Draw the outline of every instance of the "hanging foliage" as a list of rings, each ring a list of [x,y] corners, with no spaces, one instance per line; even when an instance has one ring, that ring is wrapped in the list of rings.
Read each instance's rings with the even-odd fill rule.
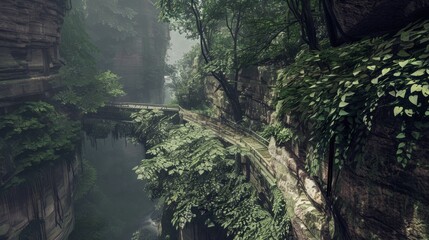
[[[25,180],[19,175],[29,168],[33,168],[47,162],[51,162],[59,159],[73,156],[73,152],[78,136],[78,126],[76,122],[71,121],[63,114],[57,112],[53,106],[44,102],[29,102],[9,114],[0,117],[0,155],[0,185],[3,186],[6,184],[11,185],[19,183]]]
[[[279,75],[278,98],[277,110],[281,120],[288,113],[309,128],[312,144],[314,150],[309,159],[308,165],[314,173],[318,170],[320,160],[324,158],[330,139],[334,137],[337,149],[335,159],[338,166],[342,166],[346,161],[351,162],[357,161],[364,145],[366,138],[373,128],[377,114],[386,113],[396,125],[397,156],[397,162],[405,167],[412,159],[412,154],[417,142],[429,128],[429,111],[428,107],[429,95],[429,46],[429,20],[405,27],[394,36],[366,40],[338,48],[331,48],[317,52],[303,52],[297,57],[297,61]]]
[[[220,226],[227,230],[228,234],[237,239],[286,239],[288,232],[289,221],[286,216],[283,197],[277,194],[275,202],[274,216],[259,205],[256,193],[251,184],[246,182],[243,176],[237,174],[236,167],[235,154],[240,153],[240,149],[235,146],[225,147],[221,142],[212,132],[195,125],[189,124],[173,129],[169,132],[168,137],[147,152],[154,157],[142,161],[141,165],[135,168],[138,178],[148,181],[147,186],[150,190],[154,198],[162,197],[166,204],[174,208],[172,222],[177,228],[183,228],[194,220],[203,218],[207,227]]]

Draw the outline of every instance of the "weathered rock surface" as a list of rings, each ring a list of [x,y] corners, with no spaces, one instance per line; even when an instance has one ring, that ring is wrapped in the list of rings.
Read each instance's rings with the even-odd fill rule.
[[[389,116],[380,116],[367,141],[364,164],[357,166],[345,166],[340,173],[333,197],[336,201],[335,210],[338,214],[337,223],[344,227],[350,238],[358,240],[375,239],[391,239],[395,240],[410,239],[429,239],[429,139],[425,138],[418,143],[418,150],[414,152],[413,160],[405,169],[396,162],[396,142],[393,133],[394,123],[388,123]],[[325,198],[327,182],[327,164],[321,168],[318,178],[310,177],[305,167],[307,147],[304,141],[301,145],[291,143],[284,147],[278,148],[272,139],[269,148],[271,158],[271,167],[280,188],[288,202],[288,212],[291,218],[294,232],[298,239],[331,239],[335,231],[334,222],[334,216]],[[266,111],[264,105],[268,105],[270,96],[274,92],[269,87],[270,81],[262,83],[263,73],[255,68],[244,70],[238,87],[246,97],[242,99],[243,105],[246,112],[246,116],[260,122],[266,122],[271,119],[267,115],[271,111]],[[208,89],[213,102],[217,107],[219,115],[228,111],[227,102],[221,91],[215,91],[218,86],[215,81],[211,79]],[[297,121],[288,116],[287,124],[298,128]],[[429,132],[421,134],[429,137]]]
[[[395,240],[408,239],[429,239],[429,139],[424,139],[418,143],[418,148],[413,155],[413,160],[405,169],[396,162],[395,150],[396,144],[392,129],[393,125],[388,125],[384,120],[382,124],[377,124],[368,139],[364,154],[364,163],[357,166],[345,166],[341,171],[333,195],[336,200],[335,208],[342,219],[341,223],[346,229],[350,238],[359,240],[372,239],[391,239]],[[293,227],[298,239],[328,239],[332,236],[334,228],[332,221],[328,221],[332,215],[322,193],[320,186],[326,186],[327,170],[325,165],[318,177],[319,181],[314,181],[306,172],[304,167],[305,157],[297,146],[293,146],[278,148],[272,139],[269,149],[273,160],[272,166],[276,174],[278,185],[288,202]]]
[[[387,121],[383,121],[376,126],[369,138],[365,150],[365,163],[360,166],[354,167],[347,166],[339,175],[337,194],[339,198],[341,215],[346,220],[346,224],[353,239],[409,239],[413,240],[422,239],[429,239],[429,139],[422,139],[418,144],[418,149],[413,153],[411,162],[404,168],[396,162],[396,142],[392,130]]]
[[[276,84],[276,74],[277,68],[268,66],[252,66],[244,69],[240,72],[239,81],[237,86],[237,90],[240,95],[240,103],[244,112],[245,117],[252,122],[249,124],[256,124],[263,123],[268,124],[271,120],[271,116],[274,110],[271,105],[271,101],[273,97],[274,92],[273,90]],[[207,77],[206,86],[206,90],[209,100],[216,108],[215,114],[219,116],[225,115],[225,112],[231,114],[231,110],[228,106],[227,100],[223,92],[219,87],[219,83],[212,77]]]
[[[60,39],[60,28],[63,21],[65,1],[47,0],[3,0],[0,4],[0,80],[6,80],[24,78],[28,78],[36,76],[45,76],[56,72],[61,65],[59,60],[58,47]]]
[[[325,212],[326,205],[320,189],[315,181],[306,173],[304,168],[297,155],[284,147],[277,147],[272,137],[269,147],[269,151],[272,158],[272,165],[277,181],[277,185],[282,192],[287,202],[288,212],[296,238],[299,239],[330,239],[329,229],[333,223],[329,221]]]
[[[330,9],[331,21],[330,29],[333,34],[331,40],[335,46],[346,41],[359,39],[365,36],[370,36],[379,35],[399,29],[407,24],[420,18],[429,16],[429,1],[425,0],[356,0],[352,1],[334,0],[329,1],[324,1],[332,4]]]
[[[11,240],[20,239],[19,237],[25,235],[34,237],[38,235],[44,236],[46,240],[62,240],[67,239],[73,228],[74,222],[73,196],[74,184],[74,174],[77,164],[69,164],[65,161],[61,161],[54,166],[49,166],[41,169],[35,178],[35,181],[30,183],[24,183],[16,187],[13,187],[0,193],[0,239]]]

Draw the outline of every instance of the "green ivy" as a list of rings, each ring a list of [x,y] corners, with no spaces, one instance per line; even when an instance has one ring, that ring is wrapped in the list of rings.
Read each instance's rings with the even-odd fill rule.
[[[336,162],[340,167],[346,160],[353,161],[357,160],[365,144],[365,139],[371,131],[375,122],[375,117],[384,112],[398,126],[395,134],[397,142],[397,160],[402,166],[406,166],[412,158],[412,152],[425,131],[429,128],[429,111],[428,107],[429,85],[428,79],[429,73],[429,21],[408,25],[395,35],[386,37],[366,40],[338,48],[331,48],[317,52],[302,52],[297,58],[296,62],[279,75],[279,88],[277,110],[281,120],[287,113],[308,127],[311,137],[310,141],[314,147],[314,151],[308,165],[313,171],[317,171],[319,161],[324,156],[331,138],[335,137],[337,150],[336,155]]]
[[[153,158],[144,160],[135,170],[139,179],[144,179],[148,181],[147,186],[155,198],[162,197],[167,205],[173,207],[173,215],[172,222],[177,228],[181,228],[196,219],[205,219],[205,224],[209,227],[216,225],[226,229],[229,235],[236,239],[286,239],[288,228],[285,228],[289,223],[285,213],[284,201],[276,200],[274,216],[258,204],[257,194],[251,184],[246,182],[244,177],[237,174],[235,156],[242,151],[236,146],[227,147],[211,132],[193,124],[189,124],[170,130],[166,138],[148,151]]]
[[[0,166],[1,186],[7,184],[12,185],[25,181],[20,174],[26,170],[41,165],[42,163],[54,161],[68,154],[73,156],[73,152],[78,136],[78,123],[69,120],[64,114],[57,112],[54,106],[44,102],[29,102],[24,104],[14,111],[10,113],[0,117],[0,155]]]
[[[280,145],[285,143],[291,140],[293,136],[291,129],[283,127],[280,123],[276,123],[265,126],[261,134],[264,138],[268,138],[273,137],[276,141],[276,143]]]

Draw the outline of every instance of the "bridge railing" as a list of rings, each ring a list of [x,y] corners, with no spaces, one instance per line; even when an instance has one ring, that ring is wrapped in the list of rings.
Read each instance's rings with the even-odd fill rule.
[[[238,131],[244,134],[245,135],[252,137],[260,143],[266,147],[268,147],[269,143],[269,140],[265,138],[249,128],[247,128],[230,120],[223,117],[221,117],[221,121],[225,122],[226,124],[237,131]]]
[[[239,142],[249,149],[251,154],[255,157],[257,161],[263,168],[268,175],[271,183],[275,182],[274,177],[275,176],[271,168],[268,163],[257,149],[256,149],[247,142],[242,140],[242,136],[248,136],[254,139],[266,148],[269,143],[269,141],[252,130],[223,117],[218,119],[193,112],[179,106],[176,108],[159,104],[151,104],[128,102],[110,102],[105,106],[109,107],[143,109],[156,109],[172,111],[178,111],[184,118],[208,127],[224,137],[232,138],[233,142]],[[240,132],[240,135],[235,134]]]
[[[249,149],[251,154],[255,157],[257,161],[265,170],[268,175],[269,173],[270,182],[273,184],[275,181],[275,174],[272,170],[268,163],[258,151],[252,146],[245,141],[241,140],[241,136],[237,137],[235,133],[230,131],[223,126],[226,126],[235,131],[243,135],[249,136],[256,140],[266,148],[270,142],[255,132],[225,118],[217,119],[196,113],[179,107],[181,112],[189,119],[202,125],[207,126],[224,137],[228,136],[233,138],[234,141],[242,143],[245,147]]]
[[[144,103],[126,102],[110,102],[106,104],[106,106],[124,108],[144,109],[158,109],[162,110],[179,111],[179,107],[170,106],[159,104],[150,104]]]

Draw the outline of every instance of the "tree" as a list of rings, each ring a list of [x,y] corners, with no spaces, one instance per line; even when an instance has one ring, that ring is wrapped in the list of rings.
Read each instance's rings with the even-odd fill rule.
[[[316,31],[317,31],[315,22],[312,11],[311,0],[286,0],[290,10],[299,23],[301,27],[301,34],[302,38],[308,45],[311,50],[319,50],[319,44]]]
[[[60,47],[60,54],[66,60],[66,65],[60,69],[60,73],[64,88],[54,97],[64,104],[69,104],[74,105],[83,112],[92,112],[105,103],[111,97],[119,96],[124,94],[121,86],[118,81],[119,77],[110,71],[100,72],[97,67],[95,57],[98,51],[91,41],[86,31],[83,19],[83,14],[81,9],[77,7],[72,10],[65,18],[62,30],[62,41]]]
[[[158,4],[161,11],[161,16],[165,21],[170,21],[172,25],[181,31],[187,33],[190,38],[198,38],[202,57],[205,63],[204,70],[215,78],[224,92],[229,102],[234,120],[239,123],[243,117],[243,113],[239,100],[238,82],[240,73],[243,68],[262,62],[260,56],[265,56],[271,51],[263,61],[278,55],[284,48],[273,48],[273,46],[285,46],[285,34],[290,24],[285,15],[281,15],[280,10],[286,7],[284,2],[279,0],[270,1],[270,8],[267,1],[235,0],[234,1],[220,0],[210,1],[160,0]],[[257,26],[257,32],[253,26]]]
[[[193,109],[202,109],[206,107],[207,101],[207,97],[205,93],[205,80],[203,71],[197,66],[201,64],[202,60],[199,53],[199,49],[196,45],[192,50],[185,55],[172,69],[172,76],[171,74],[172,82],[167,86],[172,89],[175,95],[178,104],[184,108]]]
[[[255,190],[250,183],[246,182],[244,177],[237,173],[235,155],[244,151],[235,146],[225,147],[221,141],[210,131],[206,130],[199,126],[191,124],[186,124],[170,130],[163,140],[148,151],[152,158],[142,160],[141,165],[135,168],[139,179],[143,179],[147,182],[146,187],[150,190],[152,197],[157,198],[161,197],[173,212],[172,222],[175,227],[183,229],[187,224],[195,221],[223,229],[235,240],[266,239],[287,239],[290,222],[286,214],[285,203],[282,195],[277,189],[273,189],[274,195],[272,214],[257,203],[257,196]]]

